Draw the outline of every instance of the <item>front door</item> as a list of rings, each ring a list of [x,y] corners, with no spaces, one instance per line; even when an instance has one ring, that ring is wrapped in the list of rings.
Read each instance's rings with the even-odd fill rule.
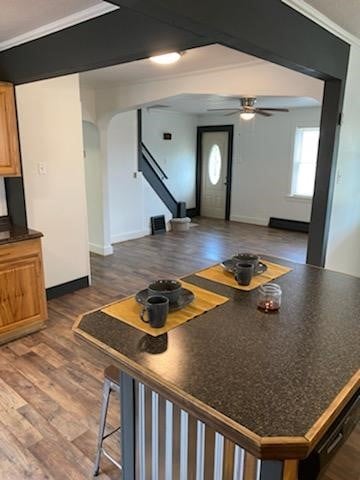
[[[202,131],[200,140],[201,142],[201,183],[200,212],[201,216],[223,219],[228,219],[229,214],[228,210],[229,190],[230,186],[229,169],[229,161],[230,131]]]

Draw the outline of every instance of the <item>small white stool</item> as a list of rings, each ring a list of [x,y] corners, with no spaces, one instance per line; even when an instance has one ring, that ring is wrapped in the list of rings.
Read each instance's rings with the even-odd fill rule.
[[[174,218],[170,220],[172,231],[177,232],[189,231],[191,220],[188,216],[183,218]]]
[[[100,416],[99,429],[96,456],[93,475],[96,476],[99,474],[100,464],[102,454],[116,466],[119,470],[123,470],[121,464],[116,460],[104,449],[103,444],[104,440],[120,430],[121,426],[106,434],[105,433],[107,415],[110,397],[111,393],[114,392],[120,397],[120,371],[116,366],[111,365],[104,370],[103,395]]]

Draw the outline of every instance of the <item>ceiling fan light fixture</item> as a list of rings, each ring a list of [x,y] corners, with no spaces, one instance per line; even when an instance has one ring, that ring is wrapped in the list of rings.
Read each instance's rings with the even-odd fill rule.
[[[241,113],[240,114],[240,118],[243,120],[247,120],[245,121],[251,120],[255,117],[255,113],[249,112],[243,112]]]
[[[157,64],[163,65],[167,65],[175,63],[181,58],[181,53],[179,52],[171,52],[166,54],[155,56],[150,57],[150,61]]]

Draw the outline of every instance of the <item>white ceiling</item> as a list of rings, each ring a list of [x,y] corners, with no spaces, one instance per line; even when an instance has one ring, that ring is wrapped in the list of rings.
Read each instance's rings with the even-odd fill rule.
[[[100,0],[0,0],[1,15],[0,16],[0,46],[4,49],[3,47],[12,46],[11,40],[20,37],[25,37],[23,40],[26,41],[42,36],[42,31],[49,33],[47,26],[56,22],[61,22],[70,17],[68,24],[60,25],[59,29],[95,16],[103,9],[115,7],[108,3]],[[89,10],[87,17],[83,19],[76,17],[81,12]],[[94,14],[90,15],[93,8]],[[71,19],[75,14],[76,19]],[[30,33],[29,38],[25,38]],[[17,44],[23,42],[14,42]]]
[[[360,0],[306,0],[307,3],[316,9],[338,25],[352,34],[360,38]]]
[[[209,46],[191,49],[186,51],[179,62],[171,65],[159,65],[153,63],[148,59],[133,62],[100,69],[80,74],[81,85],[96,88],[102,88],[108,86],[119,84],[130,84],[176,76],[189,74],[198,71],[234,66],[260,60],[235,50],[216,44]]]
[[[217,112],[210,112],[207,110],[215,108],[217,109],[226,108],[239,108],[240,102],[237,97],[226,97],[218,95],[196,94],[182,94],[176,96],[152,103],[147,105],[147,107],[152,106],[165,111],[173,111],[192,114],[217,114]],[[307,97],[291,97],[269,96],[257,96],[256,106],[262,108],[285,108],[314,107],[319,107],[320,105],[315,99]],[[161,108],[159,105],[170,107],[168,108]],[[220,110],[219,114],[231,112],[221,112]]]

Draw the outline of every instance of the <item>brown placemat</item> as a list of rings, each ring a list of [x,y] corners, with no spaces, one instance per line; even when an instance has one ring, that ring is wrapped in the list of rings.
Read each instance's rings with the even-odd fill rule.
[[[100,311],[115,318],[127,324],[155,337],[161,335],[194,318],[228,301],[228,298],[188,283],[182,281],[182,286],[194,293],[195,297],[194,301],[190,304],[182,309],[174,312],[169,313],[165,326],[161,328],[153,328],[149,325],[141,320],[140,315],[143,306],[138,304],[134,296],[120,301],[106,307]]]
[[[250,291],[291,271],[292,269],[288,267],[267,261],[261,260],[269,268],[263,274],[254,276],[249,286],[242,286],[237,283],[232,273],[228,272],[219,264],[213,266],[195,273],[197,276],[241,290],[246,291]]]

